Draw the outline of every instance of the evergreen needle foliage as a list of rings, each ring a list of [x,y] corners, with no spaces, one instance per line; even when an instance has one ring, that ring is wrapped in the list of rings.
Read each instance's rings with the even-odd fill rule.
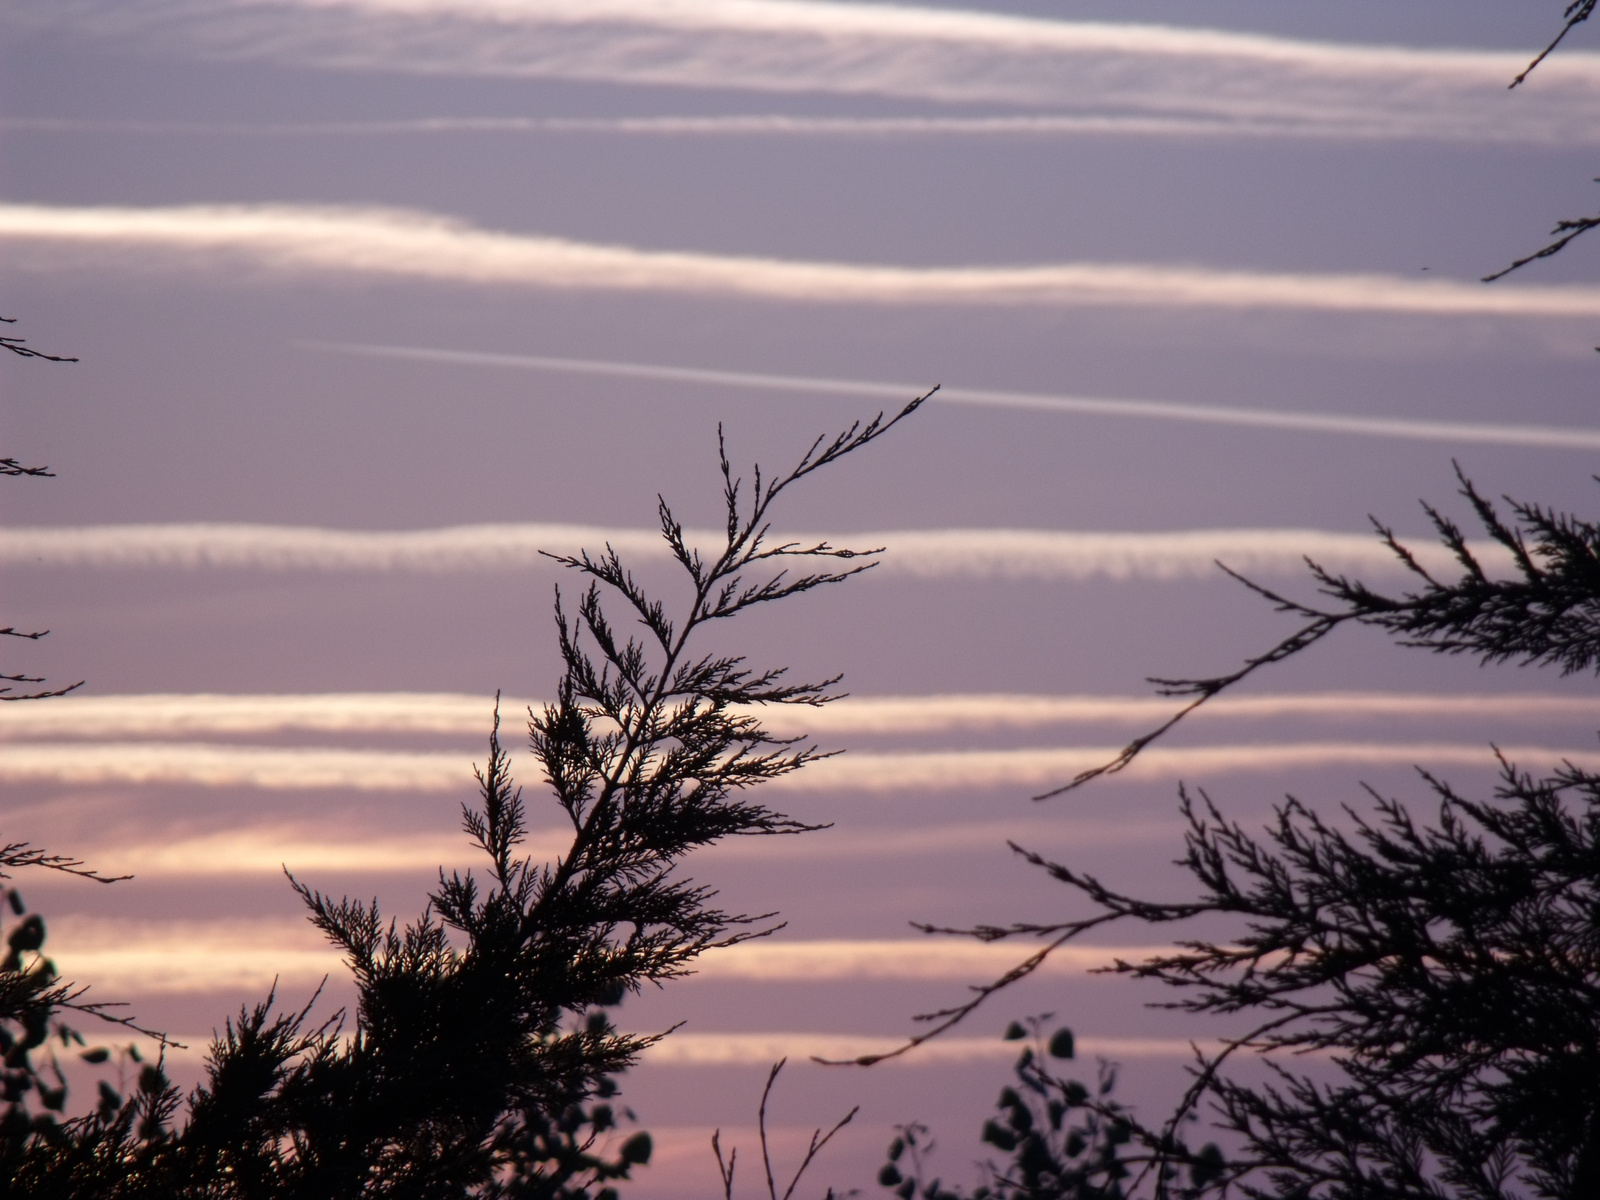
[[[0,1170],[14,1196],[255,1198],[408,1197],[602,1198],[651,1154],[648,1134],[637,1134],[608,1151],[605,1137],[617,1122],[611,1078],[661,1035],[623,1035],[604,1013],[625,994],[684,975],[699,953],[773,932],[768,918],[716,908],[713,891],[678,873],[684,855],[730,836],[789,834],[813,828],[747,798],[751,787],[796,771],[822,754],[810,743],[768,735],[757,715],[762,704],[825,704],[835,679],[805,684],[698,647],[705,625],[849,577],[871,566],[863,551],[774,540],[769,525],[773,505],[791,485],[875,440],[921,405],[917,399],[888,421],[881,416],[814,443],[793,469],[770,480],[757,468],[748,492],[720,452],[726,542],[710,552],[691,548],[666,501],[659,502],[660,529],[689,584],[689,601],[677,614],[649,595],[612,550],[555,559],[586,580],[572,614],[557,590],[556,625],[565,670],[552,703],[530,718],[531,749],[573,834],[566,853],[543,866],[517,854],[528,820],[495,724],[476,807],[463,807],[463,827],[489,860],[488,877],[442,873],[421,917],[400,928],[372,903],[332,898],[294,881],[313,921],[346,956],[360,996],[355,1012],[314,1021],[311,1007],[281,1011],[272,996],[229,1021],[210,1047],[205,1081],[184,1100],[156,1063],[144,1069],[132,1098],[115,1096],[89,1115],[34,1128],[4,1147]]]
[[[1504,761],[1493,799],[1473,799],[1423,771],[1436,811],[1431,821],[1418,820],[1400,801],[1369,790],[1371,806],[1332,823],[1290,796],[1262,838],[1229,821],[1205,794],[1179,793],[1188,829],[1181,864],[1199,886],[1193,900],[1148,900],[1013,844],[1015,852],[1091,903],[1091,915],[1076,920],[934,930],[996,940],[1020,936],[1043,943],[1030,957],[963,1003],[925,1016],[933,1026],[911,1045],[949,1028],[1075,938],[1120,921],[1164,928],[1199,921],[1227,935],[1176,941],[1173,951],[1105,970],[1166,985],[1178,997],[1157,1006],[1245,1021],[1248,1029],[1211,1055],[1197,1052],[1190,1086],[1167,1122],[1150,1127],[1094,1096],[1086,1104],[1107,1119],[1125,1120],[1141,1166],[1127,1179],[1126,1194],[1228,1193],[1285,1200],[1495,1200],[1533,1196],[1580,1200],[1600,1196],[1600,776],[1569,764],[1540,779]],[[1463,478],[1463,492],[1491,538],[1509,551],[1515,574],[1496,579],[1475,559],[1457,525],[1430,508],[1430,518],[1462,570],[1453,581],[1430,576],[1386,528],[1379,533],[1420,582],[1414,590],[1390,596],[1311,565],[1330,606],[1308,606],[1255,586],[1254,590],[1310,623],[1233,674],[1208,679],[1161,681],[1196,706],[1264,666],[1298,653],[1347,622],[1375,625],[1406,645],[1495,662],[1555,666],[1564,674],[1600,674],[1600,525],[1518,502],[1510,523]],[[1188,1147],[1180,1132],[1204,1107],[1221,1132],[1228,1159]],[[1242,1053],[1265,1062],[1273,1079],[1249,1084],[1225,1070]],[[1176,718],[1068,787],[1125,765]],[[1075,1189],[1018,1191],[1017,1196],[1099,1197],[1089,1179]]]

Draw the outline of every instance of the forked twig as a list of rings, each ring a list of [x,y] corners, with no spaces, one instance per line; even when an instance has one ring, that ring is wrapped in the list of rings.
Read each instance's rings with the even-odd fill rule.
[[[859,1110],[859,1106],[854,1107],[825,1133],[819,1128],[813,1131],[805,1154],[780,1198],[772,1165],[766,1121],[767,1106],[775,1081],[787,1061],[786,1057],[773,1064],[764,1086],[758,1111],[758,1131],[769,1200],[790,1200],[801,1179],[819,1153],[844,1126],[850,1123]],[[732,1200],[732,1189],[737,1150],[731,1149],[727,1159],[723,1160],[719,1129],[712,1134],[712,1145],[723,1186],[724,1200]],[[835,1195],[830,1186],[827,1193],[828,1200],[832,1200]]]

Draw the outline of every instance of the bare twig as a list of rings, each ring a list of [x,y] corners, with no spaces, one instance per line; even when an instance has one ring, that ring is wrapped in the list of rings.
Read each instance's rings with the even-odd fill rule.
[[[1508,87],[1513,89],[1522,84],[1529,76],[1564,40],[1576,26],[1588,20],[1596,6],[1596,0],[1573,0],[1567,6],[1563,14],[1564,24],[1556,36],[1512,81]]]
[[[42,849],[31,847],[26,841],[0,846],[0,878],[7,878],[4,868],[42,867],[97,882],[110,883],[133,879],[132,875],[106,877],[91,868],[87,868],[82,860],[62,855],[52,854]]]
[[[720,1128],[712,1134],[712,1146],[717,1162],[725,1200],[732,1200],[732,1190],[737,1153],[737,1148],[731,1148],[726,1162],[724,1162],[720,1144]]]
[[[776,1079],[788,1060],[784,1058],[774,1063],[765,1082],[758,1110],[758,1132],[769,1200],[790,1200],[800,1181],[818,1154],[844,1126],[850,1123],[859,1111],[859,1106],[854,1107],[825,1133],[819,1128],[813,1131],[806,1152],[781,1196],[778,1192],[772,1164],[766,1120],[768,1104]],[[725,1164],[721,1150],[719,1129],[712,1134],[712,1147],[717,1160],[725,1200],[732,1200],[733,1175],[737,1149],[731,1149]],[[830,1187],[828,1197],[834,1195]]]
[[[31,467],[22,465],[18,460],[11,458],[0,458],[0,476],[19,476],[54,477],[54,473],[46,467]]]
[[[1521,268],[1541,259],[1552,257],[1581,235],[1600,225],[1600,216],[1560,220],[1551,232],[1553,240],[1540,249],[1514,261],[1507,266],[1482,278],[1482,282],[1494,282]]]
[[[78,362],[76,357],[51,355],[28,347],[25,339],[19,338],[0,336],[0,349],[8,350],[22,357],[54,362]],[[0,322],[11,324],[16,323],[16,319],[0,317]]]

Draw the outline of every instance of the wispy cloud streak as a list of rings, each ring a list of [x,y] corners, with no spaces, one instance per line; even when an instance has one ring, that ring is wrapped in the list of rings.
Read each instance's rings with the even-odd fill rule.
[[[424,792],[467,791],[473,787],[472,757],[459,753],[224,745],[205,743],[124,743],[12,743],[0,747],[0,780],[75,785],[115,784],[255,788],[270,790],[338,790]]]
[[[51,920],[50,954],[65,977],[94,986],[96,995],[176,994],[228,990],[267,991],[277,979],[285,988],[314,988],[325,976],[344,977],[348,973],[335,949],[304,919],[264,918],[253,919],[145,921],[89,918],[67,914]],[[210,1038],[201,1038],[197,1045],[204,1047]]]
[[[322,831],[311,829],[250,826],[207,834],[175,835],[140,843],[122,837],[93,849],[94,861],[110,874],[131,874],[138,878],[177,878],[197,880],[255,875],[278,876],[286,869],[301,875],[308,873],[432,875],[437,869],[470,868],[484,864],[482,853],[457,832],[376,837],[370,830]],[[534,830],[520,846],[520,852],[540,861],[549,861],[570,848],[571,834],[560,830]]]
[[[922,267],[809,261],[655,250],[484,230],[448,218],[405,210],[264,205],[99,208],[0,204],[0,240],[13,270],[200,269],[401,278],[458,284],[690,294],[820,303],[911,305],[1039,306],[1411,314],[1421,316],[1600,317],[1600,287],[1499,285],[1378,275],[1273,273],[1145,264],[1085,263],[1009,266]]]
[[[182,738],[273,734],[306,731],[352,734],[424,734],[479,739],[486,735],[492,711],[491,699],[473,694],[395,693],[71,695],[50,704],[0,706],[0,739]],[[921,696],[849,696],[820,708],[765,707],[759,717],[774,733],[869,736],[1040,729],[1084,725],[1136,726],[1170,715],[1173,701],[1156,696],[987,694],[940,694]],[[1532,693],[1476,694],[1330,692],[1219,696],[1189,719],[1197,723],[1236,719],[1309,718],[1342,721],[1494,718],[1498,720],[1600,722],[1600,700],[1581,696]],[[509,723],[542,701],[507,697],[499,704]]]
[[[302,876],[323,871],[347,879],[353,875],[406,875],[430,879],[440,867],[449,870],[482,867],[483,857],[459,832],[375,835],[370,830],[318,829],[292,823],[284,826],[256,824],[207,833],[165,832],[158,837],[146,832],[143,840],[119,830],[117,836],[87,843],[81,833],[70,839],[74,847],[106,873],[201,883],[221,877],[280,877],[285,868]],[[806,861],[970,854],[976,845],[1001,850],[1009,839],[1036,846],[1053,845],[1061,830],[1036,816],[1003,821],[933,825],[915,828],[855,825],[802,839],[747,839],[722,844],[706,853],[718,861]],[[1072,846],[1124,847],[1181,838],[1182,822],[1173,817],[1166,819],[1073,820],[1071,835]],[[570,829],[533,829],[518,851],[545,863],[570,849]]]
[[[634,563],[666,562],[670,552],[654,530],[538,524],[474,525],[410,531],[366,531],[217,523],[0,528],[0,565],[91,568],[445,573],[536,569],[549,565],[540,552],[569,552],[608,544]],[[1218,560],[1246,573],[1304,575],[1306,555],[1332,570],[1384,576],[1402,570],[1395,557],[1371,535],[1295,529],[1200,530],[1173,532],[1077,532],[1005,529],[934,529],[829,534],[783,533],[800,542],[824,538],[833,544],[887,547],[877,572],[929,579],[950,578],[1040,580],[1171,581],[1215,577]],[[1448,572],[1454,561],[1436,544],[1420,540],[1414,549],[1421,564]],[[1490,568],[1501,568],[1510,560],[1500,546],[1474,543],[1474,550]],[[686,530],[690,544],[715,545],[718,533]]]
[[[784,138],[858,140],[956,138],[1044,139],[1082,136],[1184,138],[1401,138],[1417,136],[1411,128],[1388,120],[1380,124],[1312,125],[1274,121],[1268,116],[1250,120],[1179,116],[1159,117],[1016,112],[997,116],[819,116],[778,113],[589,117],[441,117],[389,120],[288,123],[119,120],[36,117],[0,117],[0,132],[48,134],[117,134],[158,137],[344,138],[449,135],[517,135],[700,138]],[[1471,134],[1474,141],[1526,143],[1517,131],[1482,126]]]
[[[339,953],[302,917],[160,921],[94,918],[67,914],[51,923],[52,954],[66,974],[103,987],[136,993],[209,991],[232,987],[270,987],[275,977],[293,986],[313,985],[325,975],[341,976],[345,971]],[[807,941],[761,941],[707,952],[693,966],[696,979],[766,983],[869,980],[970,980],[1002,973],[1030,951],[1024,944],[985,944],[958,938],[842,939]],[[1052,977],[1078,976],[1119,959],[1138,960],[1159,952],[1161,946],[1068,946],[1054,953],[1041,972]]]
[[[1034,788],[1047,787],[1112,760],[1121,747],[1068,747],[1039,749],[934,751],[919,753],[856,752],[811,764],[806,771],[773,782],[774,790],[934,791],[967,788],[1013,787]],[[1323,741],[1149,748],[1119,774],[1121,779],[1204,778],[1213,776],[1339,766],[1366,767],[1492,767],[1495,762],[1490,748],[1472,744]],[[1531,769],[1567,761],[1591,769],[1600,768],[1600,751],[1569,752],[1538,746],[1501,746],[1506,757]]]
[[[800,1063],[814,1057],[840,1061],[871,1054],[884,1054],[904,1044],[904,1038],[840,1033],[785,1032],[698,1033],[681,1030],[646,1049],[641,1056],[642,1067],[665,1068],[768,1067],[781,1058]],[[1018,1053],[1017,1044],[994,1037],[962,1037],[943,1037],[920,1046],[914,1054],[883,1062],[878,1069],[898,1072],[923,1067],[981,1062],[1010,1063]],[[1211,1039],[1104,1037],[1086,1035],[1075,1038],[1080,1055],[1118,1060],[1154,1058],[1192,1060],[1195,1048],[1215,1052],[1223,1044]],[[674,1148],[683,1156],[703,1157],[709,1131],[650,1123],[658,1147],[653,1162],[672,1158]],[[769,1143],[777,1150],[803,1155],[811,1129],[768,1125]],[[167,1048],[168,1062],[199,1063],[211,1041],[209,1032],[179,1036],[183,1048]]]
[[[1060,413],[1240,426],[1392,438],[1589,450],[1600,449],[1600,429],[1444,421],[1277,410],[1111,398],[1053,395],[941,385],[932,402]],[[412,347],[311,342],[309,347],[381,358],[541,371],[802,394],[872,396],[897,401],[927,391],[926,386],[623,362]]]
[[[486,737],[494,710],[493,698],[471,694],[390,692],[386,693],[252,694],[166,693],[75,697],[71,705],[6,705],[0,708],[0,738],[177,738],[218,735],[246,735],[304,731],[338,733],[432,734]],[[539,702],[504,698],[499,707],[514,722],[521,711]]]
[[[887,96],[933,101],[1046,107],[1083,115],[1140,116],[1358,137],[1400,137],[1592,144],[1598,135],[1588,114],[1600,90],[1600,68],[1594,55],[1575,53],[1549,61],[1527,93],[1506,97],[1505,85],[1524,64],[1528,54],[1338,45],[1201,29],[1059,21],[977,11],[786,0],[306,0],[19,0],[7,8],[11,22],[77,30],[195,55],[341,69],[581,79],[619,83]]]
[[[472,788],[472,756],[460,753],[220,745],[212,743],[7,743],[0,746],[0,782],[88,786],[118,784],[305,790],[340,789],[401,792],[458,792]],[[907,752],[858,751],[813,763],[803,771],[768,784],[774,791],[945,791],[964,788],[1039,787],[1063,780],[1115,757],[1118,746]],[[1194,777],[1339,766],[1487,767],[1495,763],[1490,749],[1480,745],[1427,742],[1321,741],[1150,748],[1119,776],[1130,779]],[[1600,768],[1600,753],[1523,745],[1500,747],[1507,757],[1532,769],[1566,760],[1591,769]]]
[[[695,969],[698,978],[716,980],[730,979],[781,982],[816,980],[935,980],[991,978],[1013,966],[1033,948],[1025,943],[982,943],[961,938],[926,938],[906,939],[842,939],[807,941],[761,940],[714,952],[700,959]],[[1071,945],[1054,952],[1043,969],[1047,975],[1076,975],[1111,964],[1115,959],[1138,960],[1160,952],[1160,946],[1105,946]]]
[[[904,1045],[905,1037],[789,1032],[753,1033],[694,1033],[680,1030],[645,1052],[641,1061],[650,1066],[767,1066],[782,1058],[800,1061],[815,1057],[844,1062],[865,1055],[884,1055]],[[964,1062],[1010,1062],[1016,1058],[1018,1046],[995,1037],[946,1037],[923,1044],[913,1055],[889,1061],[900,1069]],[[1214,1050],[1222,1045],[1207,1039],[1084,1037],[1075,1039],[1079,1053],[1119,1060],[1131,1058],[1169,1058],[1192,1059],[1195,1047]]]

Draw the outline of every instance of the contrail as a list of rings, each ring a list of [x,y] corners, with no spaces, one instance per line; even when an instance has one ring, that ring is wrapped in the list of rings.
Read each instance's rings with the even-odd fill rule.
[[[936,402],[1064,413],[1235,425],[1364,436],[1585,450],[1600,449],[1600,429],[1440,421],[1293,412],[1154,401],[1054,395],[942,386],[933,398]],[[927,390],[917,385],[679,367],[655,364],[366,344],[309,342],[307,346],[353,354],[471,366],[485,366],[811,394],[869,396],[900,402]]]
[[[463,753],[225,745],[212,743],[12,743],[0,744],[0,779],[12,784],[188,786],[210,788],[448,793],[472,790],[473,755]],[[905,752],[858,751],[812,763],[805,770],[768,782],[770,791],[938,792],[964,788],[1047,787],[1115,758],[1119,746]],[[1195,777],[1340,766],[1493,767],[1492,751],[1475,744],[1423,742],[1320,741],[1148,748],[1119,776],[1128,779]],[[1600,769],[1600,752],[1562,750],[1536,746],[1501,746],[1504,756],[1531,769],[1567,761],[1588,769]]]
[[[1091,136],[1176,138],[1325,139],[1404,139],[1418,136],[1415,128],[1389,120],[1368,124],[1321,125],[1273,120],[1269,113],[1255,118],[1162,117],[1021,113],[993,116],[815,116],[777,112],[699,116],[545,117],[442,117],[390,120],[285,123],[118,120],[36,117],[0,117],[0,132],[55,134],[123,134],[139,136],[185,136],[299,138],[383,137],[455,134],[717,138],[892,139],[970,138],[1034,139]],[[1480,125],[1470,129],[1439,130],[1439,137],[1477,142],[1527,144],[1522,130]]]
[[[388,693],[70,695],[50,704],[0,705],[0,739],[159,739],[276,734],[294,732],[435,735],[480,740],[487,735],[493,701],[482,695],[392,692]],[[848,696],[822,707],[766,706],[752,712],[776,735],[882,736],[1040,729],[1091,725],[1138,726],[1170,716],[1175,701],[1157,696],[1101,695],[940,694],[920,696]],[[1191,717],[1194,722],[1296,718],[1344,722],[1491,718],[1525,722],[1561,720],[1600,723],[1600,698],[1538,693],[1443,693],[1318,692],[1218,696]],[[528,710],[541,711],[543,701],[504,697],[499,707],[507,723],[519,723]]]
[[[1592,146],[1599,135],[1590,116],[1600,89],[1600,61],[1579,51],[1546,62],[1530,88],[1507,97],[1505,85],[1525,64],[1529,54],[1333,44],[1205,29],[1053,20],[957,9],[807,0],[583,0],[232,0],[12,0],[4,15],[11,25],[83,32],[134,45],[219,60],[257,60],[330,69],[596,80],[608,83],[887,97],[937,102],[1050,108],[1093,117],[1138,117],[1231,123],[1246,130],[1266,124],[1320,134]]]
[[[546,555],[610,546],[634,564],[668,563],[671,553],[657,530],[527,523],[383,531],[227,524],[118,525],[0,528],[0,564],[16,567],[450,573],[544,569],[552,565]],[[1084,532],[1006,529],[932,529],[825,534],[783,531],[786,541],[886,549],[874,573],[930,579],[1169,581],[1216,577],[1218,560],[1246,574],[1304,576],[1307,555],[1332,571],[1390,577],[1404,570],[1396,557],[1372,535],[1296,529],[1195,530],[1172,532]],[[1425,537],[1412,546],[1418,563],[1448,573],[1458,566],[1446,548]],[[1488,569],[1499,571],[1510,567],[1509,553],[1495,543],[1473,542],[1468,545]],[[690,546],[713,547],[726,535],[712,530],[685,530]]]
[[[911,306],[1091,307],[1240,312],[1264,311],[1410,315],[1423,317],[1600,318],[1600,287],[1491,284],[1370,274],[1282,273],[1137,263],[1068,263],[1010,266],[910,266],[794,260],[639,248],[481,229],[446,217],[407,210],[279,205],[197,205],[150,208],[0,204],[0,242],[7,245],[7,269],[36,272],[199,269],[235,277],[251,271],[295,278],[310,273],[417,280],[464,285],[756,298],[777,302]],[[1285,415],[1270,420],[1289,427],[1328,428],[1334,419]],[[1108,411],[1097,401],[1073,411]]]

